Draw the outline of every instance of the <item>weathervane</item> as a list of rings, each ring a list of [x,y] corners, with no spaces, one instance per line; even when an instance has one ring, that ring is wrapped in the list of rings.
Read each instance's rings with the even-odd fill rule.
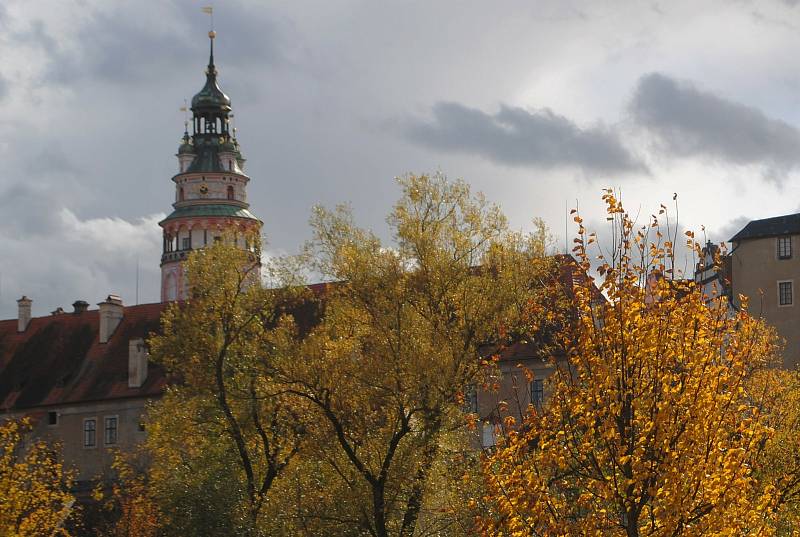
[[[214,33],[213,14],[213,7],[211,6],[206,6],[201,8],[201,12],[208,14],[210,17],[210,24],[209,35],[211,36],[212,33]]]

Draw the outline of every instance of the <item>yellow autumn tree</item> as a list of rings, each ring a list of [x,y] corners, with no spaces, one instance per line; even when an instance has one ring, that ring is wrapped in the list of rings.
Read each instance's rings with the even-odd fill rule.
[[[750,383],[750,390],[754,400],[759,402],[760,409],[772,434],[762,446],[754,463],[754,471],[761,485],[764,496],[771,499],[770,507],[774,528],[779,535],[795,535],[800,529],[800,372],[796,370],[786,370],[775,368],[759,372]]]
[[[637,227],[610,190],[603,195],[614,232],[614,247],[604,253],[597,247],[595,234],[587,235],[579,216],[580,235],[573,250],[584,271],[592,271],[590,255],[599,254],[597,290],[590,281],[575,288],[574,325],[562,335],[567,358],[559,363],[550,379],[552,396],[540,412],[532,411],[525,421],[514,428],[483,465],[492,512],[483,517],[483,532],[493,535],[602,535],[607,536],[758,535],[770,532],[770,506],[774,500],[774,488],[761,486],[751,468],[772,432],[762,411],[764,391],[750,390],[750,380],[776,356],[775,333],[743,310],[733,311],[722,298],[707,303],[694,283],[671,277],[676,237],[660,227],[656,216],[645,228]],[[696,246],[688,233],[690,251]]]
[[[509,230],[504,214],[461,181],[450,181],[440,175],[401,177],[402,195],[388,219],[395,241],[386,243],[373,233],[357,226],[346,207],[331,211],[319,208],[312,219],[314,237],[308,252],[310,270],[332,281],[324,295],[322,320],[305,339],[288,338],[280,368],[287,391],[305,403],[316,423],[315,432],[322,440],[315,456],[330,468],[331,487],[323,483],[317,495],[329,490],[340,491],[325,511],[308,509],[301,516],[315,521],[322,535],[372,535],[376,537],[457,534],[471,530],[456,513],[448,492],[458,487],[441,481],[460,464],[457,446],[468,447],[465,437],[453,438],[464,428],[463,391],[482,377],[481,348],[498,348],[513,337],[524,324],[529,305],[549,290],[541,282],[551,280],[553,263],[544,257],[546,232],[527,237]]]
[[[252,253],[236,247],[232,235],[190,255],[184,266],[189,284],[189,297],[185,302],[172,304],[162,317],[162,334],[149,338],[153,359],[165,367],[174,381],[162,399],[150,406],[148,413],[146,449],[151,460],[147,484],[164,517],[165,531],[170,534],[197,535],[221,535],[230,534],[254,536],[272,534],[268,524],[274,519],[270,508],[272,489],[300,448],[304,433],[294,405],[273,382],[273,344],[270,339],[271,329],[278,321],[293,292],[291,286],[281,290],[265,289],[255,275],[260,260]],[[248,242],[252,244],[258,237],[250,237]]]
[[[70,535],[64,527],[72,512],[74,498],[69,491],[72,483],[71,473],[65,470],[55,451],[43,442],[37,441],[25,443],[24,436],[31,426],[27,420],[10,420],[0,424],[0,534],[4,537],[46,537],[58,535],[65,536]]]
[[[105,491],[102,483],[94,490],[93,499],[97,502],[103,502],[106,510],[110,511],[114,520],[109,523],[107,528],[99,527],[93,528],[96,534],[109,537],[155,537],[160,534],[163,519],[148,483],[147,461],[142,460],[143,450],[136,450],[132,452],[120,452],[116,454],[112,466],[114,478],[109,491]]]

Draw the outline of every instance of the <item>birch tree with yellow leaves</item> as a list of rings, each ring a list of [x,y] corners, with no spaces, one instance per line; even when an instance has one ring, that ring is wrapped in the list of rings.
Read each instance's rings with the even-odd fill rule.
[[[25,444],[24,435],[29,429],[29,422],[11,420],[0,423],[0,535],[10,537],[34,537],[65,536],[69,535],[64,526],[71,514],[74,498],[69,491],[72,481],[71,473],[66,471],[55,451],[44,443],[36,441]]]
[[[550,380],[552,397],[540,412],[532,412],[523,424],[517,424],[483,465],[492,511],[481,520],[485,534],[511,536],[566,535],[651,536],[707,535],[758,535],[770,533],[777,488],[759,481],[752,468],[774,432],[764,414],[766,390],[751,390],[753,375],[770,363],[778,352],[774,332],[742,310],[731,310],[724,299],[707,302],[692,282],[672,277],[677,237],[658,223],[657,216],[643,228],[637,226],[610,190],[603,195],[614,234],[611,251],[600,250],[594,234],[587,234],[578,215],[579,234],[573,253],[588,274],[597,255],[599,279],[575,288],[574,327],[562,335],[566,357]],[[686,238],[690,252],[696,247],[690,232]],[[595,283],[606,299],[596,301]],[[666,217],[665,206],[658,216]]]

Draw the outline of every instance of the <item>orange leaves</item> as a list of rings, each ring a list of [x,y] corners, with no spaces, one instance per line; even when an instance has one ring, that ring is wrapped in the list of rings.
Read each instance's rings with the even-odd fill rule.
[[[613,249],[598,270],[598,286],[609,301],[599,304],[589,281],[575,289],[576,325],[562,335],[568,358],[553,377],[552,396],[541,413],[530,413],[523,426],[487,460],[483,470],[497,516],[483,519],[486,533],[507,535],[536,533],[550,535],[635,535],[712,534],[721,530],[730,535],[767,533],[770,514],[753,471],[758,451],[771,433],[747,386],[752,372],[767,365],[775,350],[771,332],[743,312],[732,315],[723,299],[707,304],[694,285],[671,278],[677,230],[662,229],[654,214],[650,243],[646,231],[636,229],[611,190],[602,195],[616,234]],[[587,261],[583,230],[575,251]],[[662,205],[658,215],[668,213]]]

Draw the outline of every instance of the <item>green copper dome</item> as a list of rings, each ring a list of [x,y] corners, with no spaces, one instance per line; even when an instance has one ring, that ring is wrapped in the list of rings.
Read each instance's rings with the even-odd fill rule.
[[[206,71],[207,80],[204,86],[192,99],[191,109],[195,111],[200,110],[222,110],[226,112],[230,111],[231,107],[231,99],[222,91],[217,82],[217,71],[214,64],[213,47],[215,32],[210,32],[210,53],[209,64]]]
[[[231,138],[225,138],[220,145],[220,152],[237,152],[238,150],[236,145]]]
[[[223,204],[202,204],[183,207],[175,209],[172,213],[163,220],[162,223],[173,219],[187,217],[229,217],[240,218],[259,221],[256,217],[246,209],[239,206]]]
[[[188,132],[185,132],[182,141],[181,145],[179,146],[178,155],[191,154],[195,154],[195,150],[190,137],[189,138]]]
[[[220,88],[216,80],[216,70],[207,72],[207,80],[205,86],[192,99],[192,110],[213,108],[230,110],[231,104],[231,100]]]

